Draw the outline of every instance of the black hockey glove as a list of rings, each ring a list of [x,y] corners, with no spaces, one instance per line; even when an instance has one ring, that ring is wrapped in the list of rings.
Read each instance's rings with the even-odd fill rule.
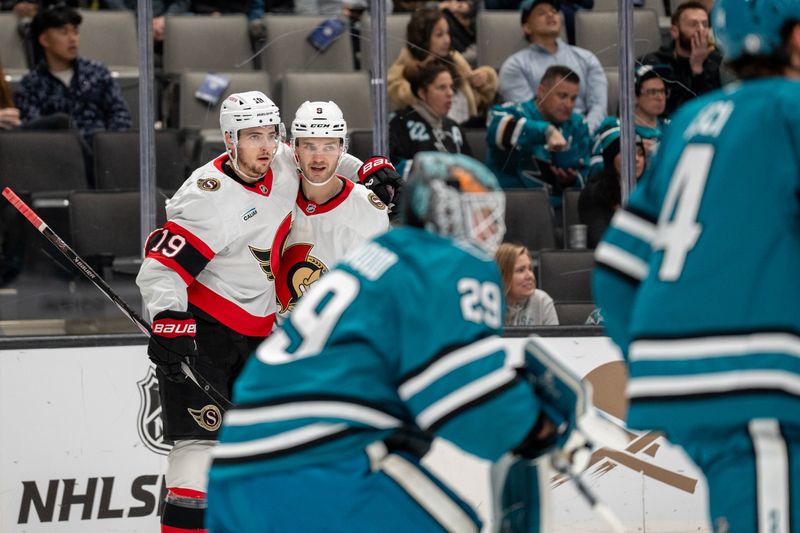
[[[165,310],[158,313],[154,318],[152,325],[152,334],[148,346],[148,355],[152,362],[157,365],[169,380],[180,383],[184,382],[186,377],[181,370],[181,363],[186,362],[192,365],[197,352],[195,339],[196,325],[191,313]]]
[[[380,156],[373,156],[365,162],[359,170],[359,181],[376,194],[385,205],[391,210],[394,206],[400,190],[403,184],[402,178],[388,158]]]

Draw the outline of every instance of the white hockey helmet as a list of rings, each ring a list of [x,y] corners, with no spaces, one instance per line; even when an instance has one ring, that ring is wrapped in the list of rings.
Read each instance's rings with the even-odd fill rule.
[[[338,105],[331,101],[326,102],[318,101],[306,101],[298,108],[291,126],[292,146],[295,146],[296,139],[309,137],[326,138],[342,138],[345,152],[347,143],[347,125],[342,112]]]
[[[274,125],[278,126],[278,130],[281,138],[285,138],[285,131],[282,124],[278,107],[263,93],[259,91],[248,91],[248,92],[230,94],[222,103],[220,113],[220,129],[224,137],[228,132],[235,147],[238,143],[238,135],[239,131],[246,128],[259,127]]]

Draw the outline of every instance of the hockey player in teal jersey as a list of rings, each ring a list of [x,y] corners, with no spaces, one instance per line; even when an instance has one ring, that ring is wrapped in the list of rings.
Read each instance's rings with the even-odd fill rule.
[[[302,298],[285,324],[251,356],[233,390],[236,408],[226,413],[210,474],[208,524],[210,532],[302,531],[391,532],[479,531],[476,513],[420,465],[420,453],[435,434],[469,452],[492,461],[511,451],[533,458],[570,442],[568,449],[582,449],[576,426],[587,397],[580,380],[551,366],[554,361],[534,345],[525,349],[500,338],[503,308],[500,274],[490,254],[504,234],[504,197],[493,176],[482,164],[465,156],[429,152],[416,155],[402,201],[400,216],[405,225],[381,235],[350,254]]]
[[[674,115],[648,173],[634,192],[627,207],[618,211],[596,253],[594,294],[604,316],[607,332],[621,347],[629,364],[629,427],[663,430],[673,442],[682,445],[708,478],[710,518],[716,532],[800,532],[800,276],[800,104],[800,0],[717,0],[713,16],[714,28],[732,68],[742,81],[689,102]]]

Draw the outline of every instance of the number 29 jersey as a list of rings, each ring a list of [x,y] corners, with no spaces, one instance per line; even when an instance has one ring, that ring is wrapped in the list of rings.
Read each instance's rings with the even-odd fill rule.
[[[618,211],[596,252],[595,297],[603,313],[607,331],[624,350],[630,366],[628,393],[631,404],[629,423],[632,427],[651,427],[679,431],[686,428],[736,424],[765,415],[800,423],[800,238],[800,82],[774,78],[736,84],[697,99],[680,109],[667,129],[649,175],[637,186],[626,209]]]
[[[436,433],[472,453],[494,459],[523,440],[539,413],[526,382],[505,364],[506,354],[499,336],[503,308],[500,275],[493,260],[480,251],[417,228],[402,227],[385,233],[352,252],[333,270],[321,278],[299,302],[282,329],[275,332],[248,361],[233,390],[237,408],[226,413],[210,476],[214,479],[252,475],[337,460],[363,452],[367,445],[405,426]]]

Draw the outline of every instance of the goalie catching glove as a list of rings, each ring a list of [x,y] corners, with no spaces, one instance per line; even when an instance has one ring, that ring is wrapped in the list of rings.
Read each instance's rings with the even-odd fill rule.
[[[185,381],[186,377],[181,369],[181,363],[186,362],[191,366],[197,353],[195,338],[196,324],[191,314],[187,312],[165,310],[158,313],[154,318],[152,325],[152,333],[148,346],[148,355],[151,360],[165,375],[168,380],[181,383]]]
[[[622,449],[628,444],[627,432],[602,415],[592,404],[591,386],[562,364],[538,338],[532,338],[526,344],[524,350],[525,368],[521,370],[541,403],[541,415],[534,427],[514,452],[530,460],[549,453],[554,467],[559,471],[576,475],[588,468],[593,450],[602,447]]]
[[[360,182],[376,194],[379,198],[390,210],[394,207],[398,192],[402,186],[403,182],[402,178],[388,158],[377,156],[373,156],[364,163],[359,170],[358,174]]]

